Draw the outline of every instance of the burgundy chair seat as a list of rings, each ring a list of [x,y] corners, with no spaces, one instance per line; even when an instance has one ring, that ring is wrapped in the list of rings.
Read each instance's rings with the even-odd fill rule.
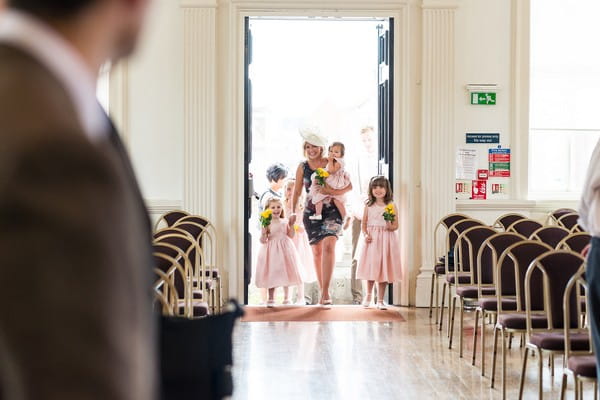
[[[498,304],[497,299],[493,298],[486,298],[485,299],[481,299],[478,303],[480,307],[483,311],[498,311]],[[505,311],[517,311],[517,303],[516,299],[510,298],[508,299],[501,299],[502,305],[502,309]]]
[[[469,273],[462,273],[464,274],[459,274],[459,284],[466,284],[470,283],[471,279],[471,277]],[[450,275],[446,275],[446,281],[451,284],[455,284],[455,274],[448,274]]]
[[[526,329],[526,314],[501,314],[498,318],[497,324],[507,329],[524,330]],[[547,320],[545,316],[539,315],[532,315],[532,324],[533,328],[547,328]]]
[[[436,264],[434,268],[434,270],[435,274],[440,275],[444,275],[445,273],[445,264]]]
[[[596,358],[593,354],[588,356],[570,356],[568,360],[568,368],[576,374],[580,376],[592,378],[596,378],[597,374],[596,363]]]
[[[478,298],[478,290],[477,286],[460,286],[456,288],[456,294],[461,297],[466,298],[474,299]],[[494,295],[495,293],[494,288],[482,288],[482,293],[485,295]]]
[[[200,317],[207,316],[209,312],[209,308],[207,303],[202,303],[204,304],[198,304],[193,306],[193,313],[194,317]]]
[[[564,350],[565,338],[563,333],[551,333],[542,332],[538,333],[533,333],[530,338],[530,343],[542,349],[559,351]],[[573,334],[570,336],[571,340],[571,347],[573,351],[580,351],[589,350],[589,335],[585,332],[580,334]]]

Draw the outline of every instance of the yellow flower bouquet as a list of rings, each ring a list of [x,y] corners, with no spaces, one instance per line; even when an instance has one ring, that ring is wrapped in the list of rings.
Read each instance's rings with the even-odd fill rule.
[[[259,219],[262,227],[264,228],[268,227],[271,223],[272,219],[272,211],[271,209],[267,209],[261,213]]]
[[[322,186],[325,186],[325,180],[328,176],[329,178],[329,174],[325,169],[321,168],[317,168],[316,172],[314,173],[316,174],[315,178],[318,184]]]
[[[391,202],[390,204],[389,204],[385,207],[383,215],[385,221],[388,221],[393,222],[395,219],[396,214],[394,206]]]

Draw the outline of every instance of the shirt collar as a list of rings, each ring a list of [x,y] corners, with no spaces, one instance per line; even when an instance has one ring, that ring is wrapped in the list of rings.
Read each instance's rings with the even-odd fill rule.
[[[96,82],[95,78],[76,49],[72,46],[50,27],[38,20],[23,13],[12,10],[8,10],[0,14],[0,43],[12,45],[26,52],[47,68],[59,81],[63,85],[75,108],[79,120],[86,135],[94,141],[105,136],[108,129],[105,113],[96,99]]]

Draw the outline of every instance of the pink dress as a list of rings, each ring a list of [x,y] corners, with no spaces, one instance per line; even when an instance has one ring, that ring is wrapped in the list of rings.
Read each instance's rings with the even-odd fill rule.
[[[262,245],[259,251],[256,268],[255,281],[256,287],[261,288],[273,288],[287,286],[294,286],[303,282],[299,273],[300,260],[295,247],[292,241],[287,235],[289,227],[287,219],[273,219],[270,226],[270,233],[266,244]]]
[[[336,158],[336,160],[340,165],[340,169],[325,179],[326,183],[333,189],[342,189],[348,186],[351,182],[350,176],[345,169],[345,161],[341,158]],[[343,203],[345,203],[345,195],[324,195],[318,190],[320,186],[316,181],[316,173],[311,177],[312,181],[309,193],[311,197],[313,204],[324,200],[333,198],[337,199]]]
[[[383,217],[385,206],[375,204],[368,207],[368,212],[367,231],[373,240],[369,244],[363,239],[363,246],[359,260],[356,275],[356,279],[367,280],[371,280],[377,282],[386,282],[390,283],[401,280],[402,274],[400,260],[400,256],[399,238],[396,231],[390,231],[386,230],[386,223]]]
[[[304,228],[303,220],[297,217],[296,224],[300,229],[297,230],[292,240],[298,253],[300,261],[299,272],[303,282],[311,283],[317,281],[316,270],[314,264],[313,253],[309,243],[307,234]],[[291,208],[284,204],[285,215],[291,215]]]

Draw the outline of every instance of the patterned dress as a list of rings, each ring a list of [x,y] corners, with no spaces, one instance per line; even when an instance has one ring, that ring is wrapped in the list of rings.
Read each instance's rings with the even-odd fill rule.
[[[342,218],[339,211],[333,202],[329,200],[325,200],[323,204],[322,216],[323,220],[310,220],[309,217],[315,214],[316,210],[311,198],[310,189],[312,183],[311,176],[316,171],[311,169],[307,160],[304,164],[303,184],[307,193],[306,200],[306,204],[303,217],[304,226],[309,239],[309,243],[312,245],[316,244],[326,237],[331,236],[337,237],[341,231],[342,227]]]

